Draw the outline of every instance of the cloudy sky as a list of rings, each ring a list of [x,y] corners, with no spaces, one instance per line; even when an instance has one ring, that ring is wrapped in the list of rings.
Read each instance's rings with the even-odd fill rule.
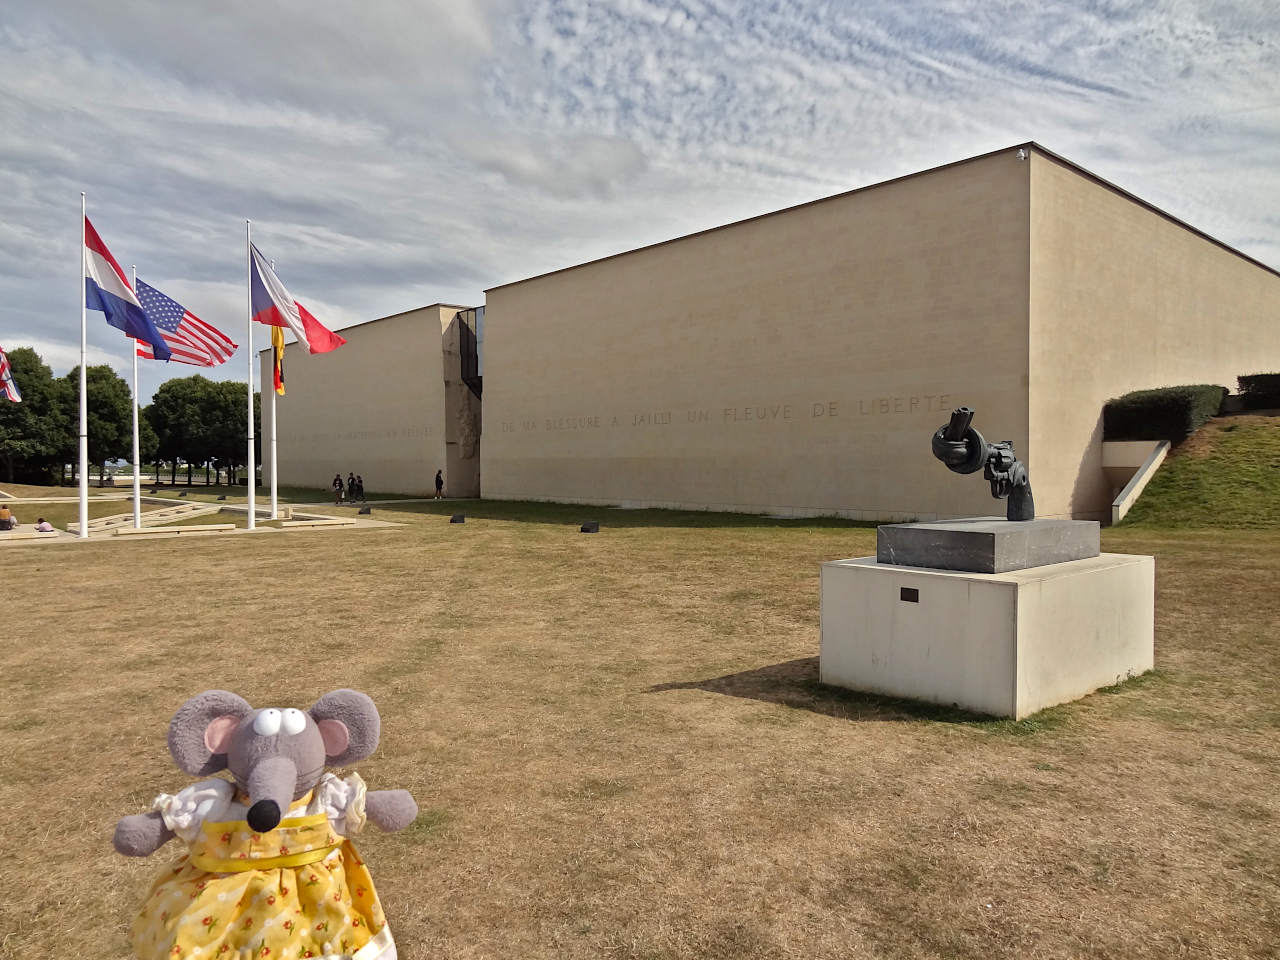
[[[1280,9],[1275,0],[1029,3],[998,0],[407,0],[365,3],[232,0],[200,5],[162,0],[7,0],[0,16],[0,345],[33,345],[60,375],[79,361],[79,192],[87,190],[90,216],[121,264],[244,344],[244,218],[293,294],[333,328],[438,301],[477,304],[487,287],[1033,139],[1267,264],[1280,265]],[[129,369],[124,337],[90,312],[90,360]],[[141,393],[199,368],[146,362]],[[212,376],[245,378],[244,349]]]

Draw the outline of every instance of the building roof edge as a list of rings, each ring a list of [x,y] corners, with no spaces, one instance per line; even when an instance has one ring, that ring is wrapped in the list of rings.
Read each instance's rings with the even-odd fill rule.
[[[1014,150],[1033,149],[1070,168],[1088,179],[1150,210],[1160,216],[1258,267],[1280,277],[1280,270],[1258,260],[1195,227],[1151,203],[1097,175],[1091,171],[1034,141],[1026,141],[987,152],[838,193],[660,241],[527,277],[485,288],[486,293],[589,266],[770,217],[837,200],[859,193],[899,183],[913,178],[935,173],[957,166],[982,160]]]
[[[1101,186],[1114,192],[1180,227],[1246,261],[1280,278],[1280,270],[1247,254],[1129,191],[1096,174],[1084,167],[1034,141],[1022,146],[1036,150]]]
[[[385,316],[357,322],[342,328],[334,329],[337,333],[385,320],[392,319],[435,307],[454,309],[459,311],[473,309],[473,307],[451,303],[436,302]],[[256,350],[260,355],[273,349],[269,346]],[[286,345],[297,342],[295,338],[286,341]]]

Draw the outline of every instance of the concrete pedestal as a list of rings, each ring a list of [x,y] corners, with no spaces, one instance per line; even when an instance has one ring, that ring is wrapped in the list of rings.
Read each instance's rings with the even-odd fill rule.
[[[994,574],[965,572],[881,564],[873,556],[822,564],[820,681],[847,688],[956,706],[981,713],[1018,719],[1050,706],[1074,699],[1153,668],[1154,608],[1154,557],[1102,553],[1096,557]]]
[[[1100,552],[1100,524],[1096,521],[1061,519],[1038,519],[1027,521],[1011,521],[997,516],[929,522],[880,525],[877,531],[877,561],[882,564],[987,573],[1000,573],[1098,556]]]

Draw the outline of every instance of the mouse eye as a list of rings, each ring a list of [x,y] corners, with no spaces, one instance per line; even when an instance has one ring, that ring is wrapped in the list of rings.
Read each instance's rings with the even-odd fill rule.
[[[296,735],[302,732],[306,726],[306,719],[304,714],[300,710],[292,708],[284,709],[281,724],[282,731],[289,735]]]
[[[253,731],[260,736],[274,736],[280,731],[282,718],[280,709],[269,708],[261,711],[256,717],[253,724]]]

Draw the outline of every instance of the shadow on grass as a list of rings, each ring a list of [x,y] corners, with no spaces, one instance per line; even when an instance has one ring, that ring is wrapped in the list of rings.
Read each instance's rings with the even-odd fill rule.
[[[1051,707],[1018,721],[975,713],[956,707],[853,691],[819,682],[819,657],[807,657],[788,661],[756,669],[704,680],[662,683],[647,689],[651,693],[688,689],[693,689],[764,702],[854,721],[921,722],[947,723],[971,726],[985,731],[1016,736],[1031,734],[1061,726],[1068,717],[1064,707]]]
[[[725,512],[654,509],[626,509],[576,504],[468,499],[451,499],[438,501],[398,504],[379,504],[373,508],[376,513],[406,513],[447,518],[454,514],[463,513],[468,520],[495,520],[554,525],[579,525],[587,520],[599,520],[602,535],[610,528],[647,528],[670,527],[695,528],[739,528],[750,527],[773,528],[874,528],[879,524],[830,516],[821,517],[791,518]]]

